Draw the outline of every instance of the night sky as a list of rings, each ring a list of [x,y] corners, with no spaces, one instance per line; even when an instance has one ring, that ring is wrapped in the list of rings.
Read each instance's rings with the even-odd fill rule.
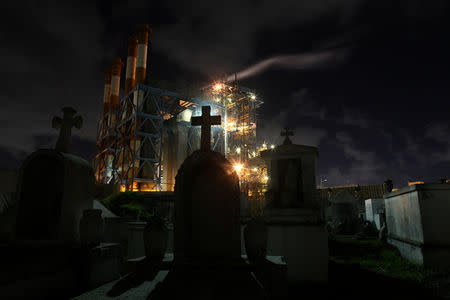
[[[126,38],[135,32],[135,23],[149,23],[153,29],[149,58],[148,77],[192,84],[208,83],[226,74],[238,73],[239,84],[256,90],[258,95],[265,103],[260,111],[258,139],[270,143],[281,143],[280,129],[287,125],[295,130],[294,142],[319,147],[319,178],[326,178],[328,186],[348,184],[379,184],[389,177],[393,178],[395,187],[405,186],[408,180],[436,181],[441,177],[450,177],[450,17],[448,0],[365,1],[361,0],[217,1],[133,1],[73,1],[8,1],[2,4],[2,26],[0,51],[2,84],[0,91],[0,168],[17,169],[25,156],[37,148],[54,147],[57,131],[51,128],[51,117],[61,114],[61,107],[71,105],[85,118],[82,130],[74,129],[73,152],[89,160],[94,157],[97,122],[101,112],[104,76],[103,71],[116,56],[126,59]]]

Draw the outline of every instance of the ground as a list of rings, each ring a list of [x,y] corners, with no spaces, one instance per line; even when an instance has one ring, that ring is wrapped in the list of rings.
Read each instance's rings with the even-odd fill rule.
[[[330,241],[329,284],[321,286],[311,285],[289,287],[289,299],[361,299],[365,300],[378,299],[450,299],[450,278],[449,273],[425,269],[410,263],[402,258],[395,249],[374,239],[361,241],[349,236],[334,236]],[[162,280],[167,276],[167,271],[160,271],[152,282],[146,281],[137,274],[132,274],[120,280],[114,281],[81,296],[76,299],[112,299],[147,299],[148,294],[154,287],[157,282]],[[112,297],[105,297],[108,293]]]

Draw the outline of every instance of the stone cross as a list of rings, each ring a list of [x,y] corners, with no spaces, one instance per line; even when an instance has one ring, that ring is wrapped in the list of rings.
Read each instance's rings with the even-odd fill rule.
[[[55,116],[52,120],[52,127],[56,129],[60,129],[59,137],[56,143],[56,151],[70,153],[71,147],[71,131],[72,127],[76,127],[79,130],[82,126],[82,116],[75,116],[76,110],[71,107],[65,107],[62,109],[63,113],[63,118],[57,117]]]
[[[294,135],[293,131],[288,129],[289,128],[284,128],[284,131],[281,132],[281,136],[285,136],[286,137],[283,143],[283,144],[287,145],[288,144],[292,144],[291,139],[290,141],[289,136],[293,136]]]
[[[211,132],[211,125],[221,125],[221,116],[211,116],[210,114],[211,110],[211,106],[202,106],[202,116],[194,117],[191,118],[191,126],[201,126],[201,145],[200,149],[205,151],[210,150]]]

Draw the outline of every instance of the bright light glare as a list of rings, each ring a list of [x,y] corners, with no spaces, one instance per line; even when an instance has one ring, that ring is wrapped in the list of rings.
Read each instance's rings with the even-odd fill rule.
[[[276,148],[274,147],[276,146],[272,144],[270,147],[272,149]]]
[[[223,84],[219,83],[216,83],[214,86],[214,90],[219,91],[223,88]]]
[[[236,153],[240,154],[241,152],[241,148],[239,147],[237,148],[236,149]]]
[[[257,168],[256,167],[252,169],[254,170],[252,171],[257,172]]]
[[[264,179],[266,181],[268,181],[269,177],[268,179],[268,176],[265,176]]]
[[[262,146],[264,149],[267,148],[267,144],[265,142]]]
[[[253,94],[250,95],[252,96],[250,96],[252,100],[255,100],[256,98],[257,97]]]
[[[232,167],[237,171],[235,172],[240,173],[242,171],[243,167],[243,165],[241,164],[236,164]]]

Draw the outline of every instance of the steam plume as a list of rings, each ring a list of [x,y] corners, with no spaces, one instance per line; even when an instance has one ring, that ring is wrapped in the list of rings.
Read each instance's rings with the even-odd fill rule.
[[[319,52],[313,52],[294,55],[282,55],[270,57],[251,66],[237,73],[237,79],[243,79],[254,76],[274,67],[283,69],[304,70],[321,67],[329,67],[341,62],[348,54],[348,49],[344,48],[339,49],[327,50]],[[234,74],[227,77],[227,82],[234,81],[236,76]]]

